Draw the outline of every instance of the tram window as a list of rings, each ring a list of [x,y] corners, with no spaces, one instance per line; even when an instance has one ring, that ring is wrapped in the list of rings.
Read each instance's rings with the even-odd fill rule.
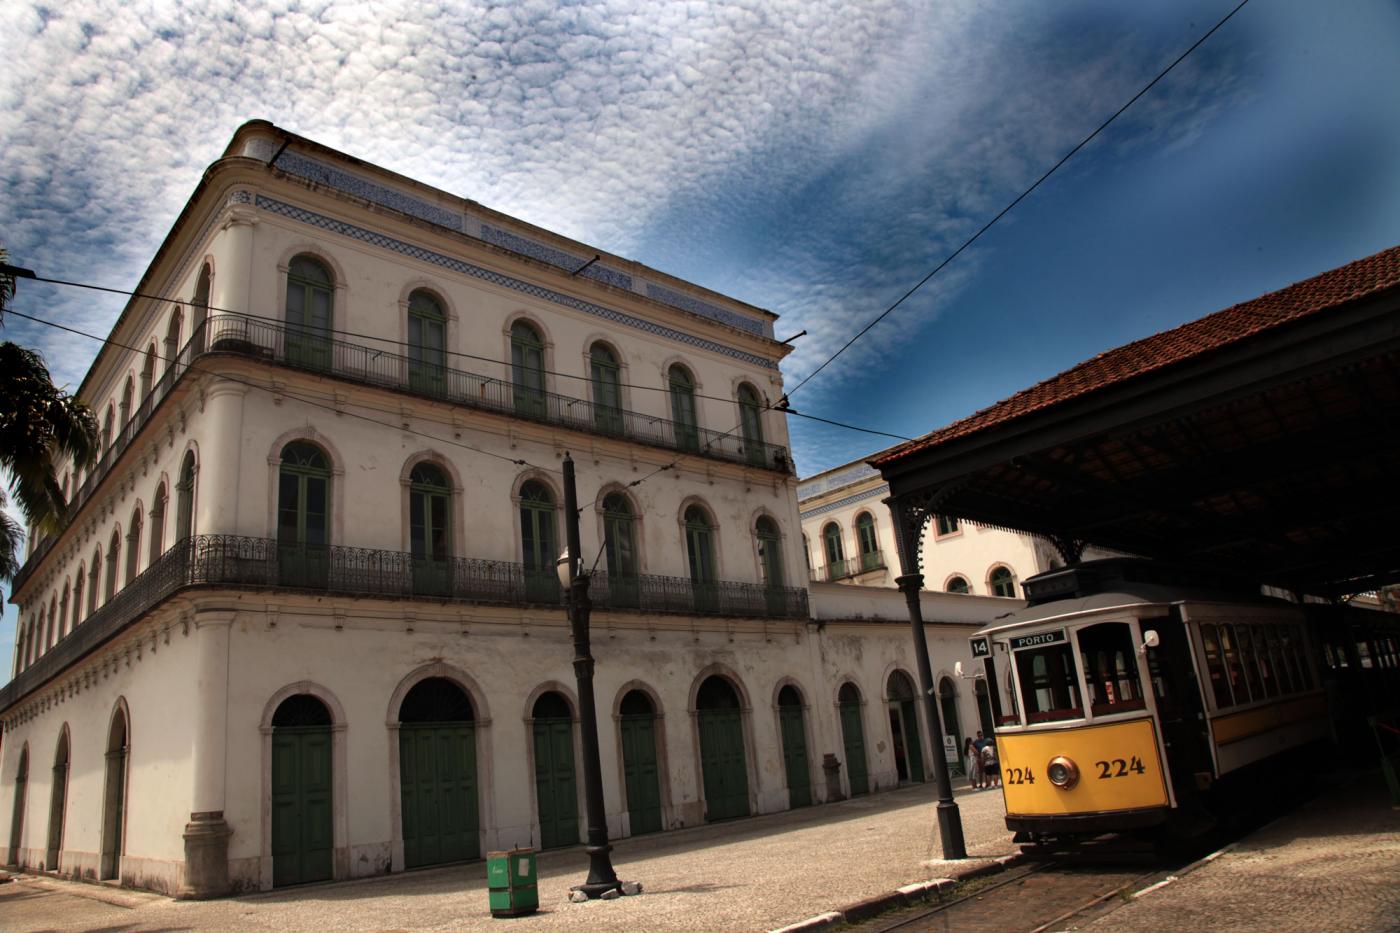
[[[1222,652],[1229,675],[1232,695],[1236,704],[1249,703],[1252,699],[1249,684],[1244,674],[1244,669],[1235,638],[1233,626],[1221,625],[1218,630]]]
[[[1279,625],[1269,625],[1267,629],[1266,635],[1275,674],[1279,681],[1279,690],[1284,693],[1293,693],[1297,691],[1294,681],[1294,674],[1286,654],[1281,633],[1283,628]]]
[[[1368,645],[1363,641],[1357,641],[1356,645],[1359,667],[1367,669],[1373,667],[1371,658]]]
[[[1251,694],[1255,700],[1265,699],[1264,686],[1261,681],[1259,664],[1255,649],[1254,634],[1250,626],[1244,625],[1236,625],[1234,629],[1242,668]]]
[[[1009,657],[1008,659],[1003,694],[1002,713],[999,724],[1004,725],[1020,725],[1020,718],[1014,685],[1013,674]]]
[[[1100,623],[1081,629],[1077,635],[1092,712],[1098,715],[1145,709],[1145,705],[1131,632],[1126,622]]]
[[[1267,698],[1273,698],[1279,694],[1281,687],[1277,669],[1274,663],[1267,638],[1268,626],[1264,625],[1251,626],[1249,632],[1260,672],[1261,684]]]
[[[1288,643],[1294,655],[1299,676],[1298,681],[1300,690],[1310,690],[1314,688],[1311,663],[1308,655],[1306,638],[1302,630],[1294,627],[1289,633],[1289,639]]]
[[[1217,632],[1217,627],[1212,624],[1203,624],[1200,628],[1208,673],[1212,687],[1216,709],[1222,709],[1233,705],[1233,699]]]
[[[1028,723],[1043,722],[1082,718],[1083,712],[1072,651],[1067,642],[1015,653],[1015,662]]]

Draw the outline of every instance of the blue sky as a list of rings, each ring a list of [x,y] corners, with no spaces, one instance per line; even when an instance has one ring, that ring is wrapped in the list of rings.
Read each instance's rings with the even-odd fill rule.
[[[799,0],[722,4],[641,2],[391,3],[121,3],[105,0],[39,5],[12,0],[0,7],[0,239],[16,262],[51,276],[133,287],[201,175],[240,123],[255,116],[508,213],[778,312],[780,336],[808,329],[784,368],[791,386],[888,305],[1227,12],[1235,0],[938,2]],[[1105,350],[1400,242],[1400,4],[1392,0],[1255,0],[989,234],[791,400],[796,409],[904,435],[923,434]],[[22,282],[16,308],[104,334],[122,306],[120,300]],[[804,475],[857,458],[890,442],[792,419],[793,450]],[[59,381],[78,385],[96,345],[11,318],[2,337],[43,348]],[[15,612],[7,605],[0,627],[0,656],[8,673]]]

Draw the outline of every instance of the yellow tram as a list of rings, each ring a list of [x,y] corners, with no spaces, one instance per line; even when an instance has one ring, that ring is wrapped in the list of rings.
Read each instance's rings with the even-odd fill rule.
[[[1199,825],[1215,788],[1253,770],[1262,763],[1329,735],[1327,702],[1303,606],[1224,585],[1202,585],[1198,572],[1188,576],[1153,562],[1123,558],[1089,562],[1025,580],[1028,607],[1001,618],[973,638],[973,654],[987,665],[1008,824],[1021,842],[1160,826],[1169,823]]]

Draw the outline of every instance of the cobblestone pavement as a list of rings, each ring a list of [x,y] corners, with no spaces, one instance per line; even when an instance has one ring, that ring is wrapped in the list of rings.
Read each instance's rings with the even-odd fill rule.
[[[940,877],[1014,850],[1004,823],[1000,791],[959,791],[958,796],[970,860],[941,863],[932,785],[921,785],[835,804],[620,841],[612,854],[620,877],[644,883],[644,894],[607,902],[568,903],[568,888],[586,877],[586,857],[580,848],[545,853],[539,861],[540,914],[510,921],[492,921],[488,914],[484,862],[349,882],[312,886],[210,902],[193,903],[75,883],[26,878],[0,887],[0,928],[10,933],[33,930],[169,931],[174,930],[280,931],[517,930],[764,930],[779,927],[922,879]]]
[[[1269,825],[1228,849],[1224,854],[1167,885],[1147,893],[1084,928],[1092,933],[1175,930],[1264,931],[1400,931],[1400,811],[1393,807],[1378,774],[1372,773],[1349,787],[1334,790]]]

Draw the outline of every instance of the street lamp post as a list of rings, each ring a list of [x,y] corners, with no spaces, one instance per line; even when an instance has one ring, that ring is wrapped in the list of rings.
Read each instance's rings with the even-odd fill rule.
[[[609,891],[620,890],[621,886],[611,862],[602,785],[597,723],[593,684],[594,664],[590,646],[590,625],[591,603],[588,593],[590,579],[580,562],[580,536],[574,463],[567,452],[563,461],[564,503],[567,553],[557,566],[561,584],[566,587],[568,615],[574,644],[574,666],[579,700],[587,828],[587,843],[585,849],[589,857],[589,873],[586,881],[574,889],[596,899]]]

